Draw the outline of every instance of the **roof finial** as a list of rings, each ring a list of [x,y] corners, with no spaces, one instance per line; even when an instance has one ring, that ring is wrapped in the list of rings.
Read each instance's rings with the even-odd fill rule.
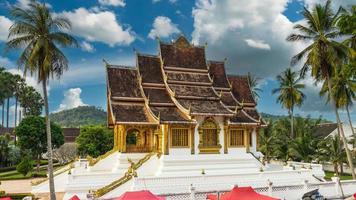
[[[110,65],[109,64],[105,59],[101,60],[103,61],[106,66],[106,67]]]
[[[225,57],[224,60],[225,63],[227,61],[227,57]]]
[[[206,42],[205,41],[204,47],[207,48],[208,47],[208,43]]]

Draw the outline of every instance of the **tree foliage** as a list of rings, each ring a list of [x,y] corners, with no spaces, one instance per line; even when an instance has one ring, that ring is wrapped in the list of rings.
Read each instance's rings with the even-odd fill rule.
[[[29,152],[37,161],[38,165],[41,158],[41,155],[47,152],[47,147],[46,130],[45,119],[42,117],[34,116],[30,116],[22,120],[19,125],[15,130],[18,137],[18,145],[23,152]],[[61,127],[51,121],[52,146],[52,149],[60,147],[64,142],[64,138]]]
[[[80,155],[88,155],[92,157],[97,157],[105,153],[113,148],[113,131],[109,130],[103,126],[98,125],[96,126],[86,126],[81,128],[80,131],[80,135],[77,137],[76,142],[78,145],[78,151]]]

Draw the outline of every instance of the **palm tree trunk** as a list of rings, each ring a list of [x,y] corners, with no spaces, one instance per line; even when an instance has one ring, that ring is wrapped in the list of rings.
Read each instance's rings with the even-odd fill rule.
[[[4,120],[5,114],[4,116],[5,110],[5,102],[3,99],[2,104],[2,124],[1,124],[3,128],[4,126]]]
[[[18,100],[16,96],[15,98],[15,117],[14,115],[15,119],[14,124],[14,128],[16,128],[17,124],[17,114],[18,104]],[[16,146],[16,141],[17,137],[16,139],[16,134],[14,131],[14,143]]]
[[[43,79],[42,83],[44,99],[45,111],[45,115],[46,129],[47,137],[48,165],[49,183],[50,195],[50,199],[52,200],[56,200],[55,189],[54,185],[53,166],[52,150],[51,135],[51,131],[49,115],[48,97],[47,94],[47,81]]]
[[[9,102],[10,104],[9,100],[10,102],[10,98],[7,98],[7,115],[6,128],[9,128],[9,109],[10,107]]]
[[[338,166],[338,164],[336,163],[334,163],[334,171],[337,177],[339,177]]]
[[[347,156],[348,163],[350,168],[353,179],[356,179],[356,177],[352,160],[352,156],[350,150],[349,150],[347,141],[343,130],[343,126],[342,126],[337,108],[334,98],[332,94],[332,85],[331,80],[328,75],[326,79],[328,86],[329,94],[331,103],[334,108],[335,113],[338,126],[338,131],[341,133],[339,133],[341,136]]]
[[[294,113],[294,109],[292,107],[291,109],[291,135],[293,139],[295,138],[294,133],[294,115],[293,117]]]
[[[349,107],[347,104],[346,109],[348,117],[349,124],[353,135],[354,137],[353,149],[355,150],[356,142],[356,137],[352,122],[349,110],[348,106]]]

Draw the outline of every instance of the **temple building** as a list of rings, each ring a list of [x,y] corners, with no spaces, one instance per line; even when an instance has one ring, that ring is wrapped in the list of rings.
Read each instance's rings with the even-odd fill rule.
[[[146,152],[160,152],[166,155],[215,154],[235,154],[240,151],[247,152],[256,152],[258,131],[264,124],[256,109],[256,103],[251,92],[247,76],[227,75],[225,68],[225,63],[220,61],[210,61],[206,59],[205,46],[196,46],[189,43],[186,38],[182,37],[171,43],[159,42],[159,50],[158,55],[148,55],[136,53],[136,67],[130,67],[107,64],[107,82],[108,126],[114,129],[115,146],[121,153]]]
[[[271,191],[272,182],[277,188],[284,185],[295,188],[306,188],[299,183],[318,183],[325,175],[320,165],[311,165],[292,163],[294,166],[266,165],[258,159],[262,154],[257,151],[259,130],[266,126],[256,109],[256,103],[252,94],[247,76],[227,75],[224,61],[207,61],[205,53],[205,47],[192,45],[183,36],[171,43],[159,42],[159,51],[157,55],[136,54],[136,67],[120,66],[106,63],[108,127],[114,129],[114,149],[97,158],[80,159],[64,168],[54,176],[56,191],[63,193],[66,200],[76,195],[81,199],[92,197],[99,199],[113,199],[128,191],[148,190],[157,195],[165,196],[169,199],[193,199],[193,195],[198,199],[206,199],[206,193],[213,191],[229,191],[232,185],[251,186],[265,192]],[[32,187],[32,193],[37,194],[48,193],[49,188],[48,180],[38,183]],[[197,191],[196,196],[192,191]]]

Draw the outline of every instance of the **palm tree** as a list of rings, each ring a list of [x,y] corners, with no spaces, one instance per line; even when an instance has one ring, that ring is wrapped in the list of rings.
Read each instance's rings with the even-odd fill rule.
[[[248,73],[248,80],[249,86],[251,90],[253,97],[255,101],[258,101],[259,97],[260,99],[259,93],[263,91],[262,90],[258,85],[259,85],[260,78],[257,77]]]
[[[349,11],[344,9],[341,15],[338,20],[337,25],[339,28],[342,34],[347,35],[345,36],[350,36],[352,37],[348,37],[344,42],[346,44],[351,47],[351,48],[356,49],[356,22],[355,24],[356,18],[356,5],[353,5],[351,9]]]
[[[272,129],[273,124],[272,121],[270,121],[265,129],[262,130],[259,135],[259,149],[264,155],[264,160],[268,163],[269,163],[273,153],[273,131],[272,133],[273,127]]]
[[[313,139],[312,135],[308,133],[309,134],[305,134],[294,139],[290,142],[289,148],[288,150],[290,155],[296,160],[304,162],[311,162],[314,158],[314,156],[316,151],[315,147],[317,143],[318,142],[314,139]]]
[[[12,15],[14,23],[9,30],[9,40],[7,43],[7,49],[13,49],[24,48],[18,60],[19,66],[24,66],[24,73],[30,72],[31,75],[36,74],[39,83],[42,83],[43,94],[44,98],[46,127],[48,151],[48,163],[49,179],[50,195],[52,200],[56,200],[53,176],[52,146],[50,125],[47,90],[47,85],[51,77],[56,76],[58,79],[68,67],[68,60],[58,47],[58,45],[65,47],[72,46],[77,46],[76,40],[71,36],[63,31],[71,29],[71,25],[68,19],[60,17],[54,17],[46,6],[35,1],[31,1],[28,5],[28,8],[23,8],[16,6],[12,7],[10,14]]]
[[[297,42],[295,41],[313,42],[299,53],[292,58],[292,65],[294,65],[298,62],[306,58],[301,70],[301,76],[305,77],[307,71],[311,70],[311,75],[317,81],[325,81],[328,86],[329,93],[331,93],[332,87],[332,79],[336,67],[341,65],[343,61],[348,55],[349,49],[345,46],[335,41],[334,39],[341,35],[336,25],[340,10],[335,14],[334,14],[331,8],[331,1],[327,0],[325,5],[318,4],[310,11],[305,7],[302,13],[306,21],[306,26],[298,23],[294,28],[300,33],[293,33],[287,37],[287,41]],[[333,106],[342,140],[345,146],[349,165],[352,170],[353,179],[356,179],[356,177],[353,166],[351,153],[346,144],[347,144],[343,129],[341,125],[339,114],[332,94],[330,100]]]
[[[332,95],[335,100],[337,109],[338,108],[346,108],[349,123],[353,135],[355,136],[355,134],[350,114],[349,107],[352,107],[353,103],[356,99],[356,96],[354,91],[356,91],[356,80],[352,77],[353,71],[354,70],[353,66],[344,64],[346,65],[341,68],[336,69],[336,73],[332,79]],[[328,91],[327,86],[327,84],[324,84],[321,91],[320,92],[321,95],[325,95]],[[330,96],[328,94],[328,101],[330,100]],[[354,146],[355,148],[355,143]]]
[[[334,135],[336,136],[330,136],[324,140],[320,141],[318,145],[318,153],[321,160],[330,162],[333,164],[335,173],[339,176],[339,165],[345,161],[346,154],[340,139],[338,135]]]
[[[281,104],[284,108],[288,109],[288,113],[290,117],[291,129],[291,138],[294,138],[294,117],[293,119],[294,113],[294,107],[296,106],[300,107],[304,101],[305,97],[304,93],[300,90],[305,87],[305,85],[300,83],[301,79],[297,77],[297,73],[292,71],[289,67],[282,74],[277,76],[277,80],[279,83],[279,87],[275,89],[272,90],[272,94],[280,93],[279,94],[277,100],[277,102]]]

